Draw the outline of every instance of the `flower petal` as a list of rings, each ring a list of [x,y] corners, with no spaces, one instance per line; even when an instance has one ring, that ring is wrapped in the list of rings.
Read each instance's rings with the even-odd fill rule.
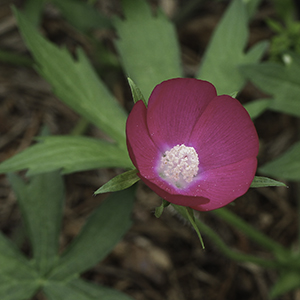
[[[257,157],[259,146],[259,142],[256,130],[247,112],[243,107],[238,100],[226,95],[215,97],[208,105],[196,124],[190,137],[189,142],[196,150],[199,156],[200,168],[203,171],[223,166],[234,163],[249,157]]]
[[[206,171],[203,175],[203,179],[191,189],[189,193],[201,195],[210,199],[209,203],[197,205],[197,204],[189,206],[196,210],[207,211],[217,209],[226,205],[244,194],[249,188],[253,180],[257,166],[257,162],[256,158],[247,158],[236,163],[224,166],[214,169]]]
[[[177,190],[167,183],[160,178],[159,177],[153,180],[153,178],[151,181],[145,178],[144,178],[138,174],[144,183],[150,188],[158,195],[164,199],[174,204],[185,206],[202,205],[209,203],[210,200],[204,197],[200,196],[187,196],[183,194],[179,194]]]
[[[211,100],[217,96],[216,91],[213,85],[205,81],[189,78],[177,78],[165,81],[155,87],[149,99],[147,113],[147,119],[148,129],[152,139],[162,152],[178,144],[186,144],[197,120],[203,112]]]
[[[143,102],[140,99],[134,106],[131,112],[128,117],[126,127],[127,145],[130,157],[132,161],[135,166],[144,177],[153,177],[154,168],[156,164],[157,158],[160,152],[155,145],[149,135],[146,123],[146,118],[147,110]]]

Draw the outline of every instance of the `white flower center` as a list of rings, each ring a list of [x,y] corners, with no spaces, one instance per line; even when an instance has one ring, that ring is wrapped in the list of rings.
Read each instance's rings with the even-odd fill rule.
[[[168,182],[174,185],[179,188],[185,188],[193,179],[197,175],[199,168],[199,161],[197,153],[193,147],[188,147],[183,144],[181,145],[177,145],[168,151],[165,152],[162,157],[159,168],[159,175]]]

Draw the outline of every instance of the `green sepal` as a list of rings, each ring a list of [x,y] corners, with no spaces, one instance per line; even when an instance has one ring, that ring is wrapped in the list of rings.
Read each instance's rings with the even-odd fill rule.
[[[231,96],[232,98],[236,98],[239,92],[237,91],[236,91],[232,93],[228,96]]]
[[[137,101],[142,100],[144,103],[147,108],[147,102],[146,102],[144,97],[141,91],[137,86],[132,79],[128,77],[127,79],[130,87],[134,103],[139,102]]]
[[[205,249],[204,243],[200,232],[197,225],[196,225],[194,213],[193,209],[189,207],[185,207],[187,217],[191,224],[195,230],[199,238],[202,248],[203,249]]]
[[[266,177],[259,176],[255,176],[250,186],[252,188],[266,187],[273,186],[282,186],[287,187],[287,185],[282,182],[277,181]]]
[[[162,215],[164,208],[168,206],[171,203],[163,199],[162,202],[163,203],[159,206],[155,208],[155,213],[154,213],[156,218],[158,218]]]
[[[123,173],[113,178],[94,192],[95,195],[103,193],[120,191],[128,188],[141,179],[137,176],[138,171],[139,170],[135,169]]]

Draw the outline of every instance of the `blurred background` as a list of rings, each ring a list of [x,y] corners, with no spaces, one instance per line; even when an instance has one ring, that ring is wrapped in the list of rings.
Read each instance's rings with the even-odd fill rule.
[[[202,250],[200,243],[194,231],[171,210],[165,210],[160,219],[155,219],[154,210],[161,202],[158,196],[140,182],[133,214],[134,225],[110,255],[102,262],[83,276],[89,280],[121,290],[138,300],[226,300],[265,300],[272,285],[279,276],[275,271],[263,269],[251,263],[238,263],[230,260],[207,238],[203,236],[206,249]],[[38,75],[34,69],[33,61],[21,38],[11,11],[11,4],[29,13],[38,10],[43,1],[22,1],[0,0],[0,162],[5,160],[31,145],[43,126],[47,126],[52,134],[68,134],[79,128],[88,136],[100,137],[102,133],[92,125],[82,123],[78,115],[52,95],[50,85]],[[49,40],[60,46],[64,45],[73,54],[77,47],[82,47],[89,57],[100,76],[122,105],[129,111],[133,105],[131,95],[114,46],[115,32],[106,22],[111,16],[122,15],[121,1],[97,0],[91,1],[104,16],[103,25],[96,29],[90,29],[66,13],[56,1],[46,3],[41,14],[33,14],[33,21],[40,24],[40,29]],[[298,233],[296,200],[299,196],[297,183],[288,182],[289,188],[271,188],[251,189],[230,207],[235,213],[271,238],[288,247],[299,247],[296,243]],[[158,4],[176,25],[185,76],[194,76],[214,29],[230,1],[204,0],[161,0],[150,2],[154,9]],[[292,15],[296,25],[298,16],[297,7],[298,1],[262,1],[250,24],[249,47],[262,40],[267,40],[272,44],[264,58],[280,62],[282,53],[286,50],[300,51],[300,27],[286,28],[285,14]],[[61,239],[61,250],[78,233],[86,218],[101,202],[105,196],[93,196],[93,191],[124,170],[109,169],[75,173],[65,176],[67,195]],[[297,118],[288,115],[267,111],[255,120],[261,144],[259,159],[260,165],[273,159],[285,151],[296,141],[299,134]],[[28,254],[28,247],[15,197],[4,175],[0,175],[0,226],[2,231]],[[268,253],[255,245],[236,228],[228,225],[210,213],[201,213],[201,219],[210,226],[233,248],[246,253],[268,258]],[[268,97],[248,82],[238,98],[244,104],[254,99]],[[280,297],[285,300],[300,299],[300,289]],[[277,31],[270,18],[282,25],[282,32]],[[44,299],[41,294],[34,299]]]

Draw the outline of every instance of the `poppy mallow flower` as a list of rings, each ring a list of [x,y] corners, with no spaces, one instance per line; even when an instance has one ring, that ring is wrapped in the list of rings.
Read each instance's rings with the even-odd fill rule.
[[[147,108],[141,100],[136,102],[128,118],[126,126],[127,144],[130,157],[142,181],[161,197],[171,203],[192,208],[201,211],[207,211],[223,207],[245,193],[249,188],[256,172],[259,143],[257,133],[249,115],[239,101],[227,95],[217,96],[215,87],[210,82],[189,78],[176,78],[163,82],[155,87],[149,99]]]

